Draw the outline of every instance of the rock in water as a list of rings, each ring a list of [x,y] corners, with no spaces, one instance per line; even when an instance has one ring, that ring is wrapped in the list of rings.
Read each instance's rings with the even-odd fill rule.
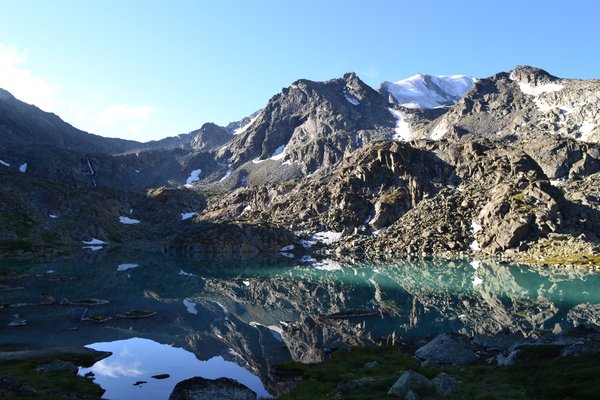
[[[228,378],[220,378],[215,380],[211,380],[199,377],[195,377],[180,382],[176,385],[168,400],[207,400],[220,399],[243,400],[256,400],[257,396],[255,392],[238,382]]]
[[[419,359],[436,364],[466,364],[475,361],[476,357],[471,345],[461,338],[455,338],[447,334],[441,334],[417,350],[415,354]]]
[[[418,373],[410,370],[404,372],[396,382],[391,387],[388,392],[388,396],[402,397],[406,396],[409,392],[413,393],[412,397],[414,398],[415,393],[420,391],[427,390],[431,387],[431,382],[424,376]]]

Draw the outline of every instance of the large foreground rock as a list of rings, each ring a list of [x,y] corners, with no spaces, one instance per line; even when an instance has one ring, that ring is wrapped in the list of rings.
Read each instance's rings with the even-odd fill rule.
[[[176,385],[168,400],[207,400],[220,399],[243,400],[256,400],[257,396],[254,392],[245,386],[238,382],[228,378],[220,378],[215,380],[211,380],[199,377],[195,377],[180,382]]]
[[[388,396],[398,397],[402,397],[406,396],[410,392],[412,392],[414,398],[414,392],[420,392],[425,391],[431,388],[431,382],[424,376],[412,370],[409,370],[404,372],[396,382],[391,387],[388,392]]]
[[[431,364],[466,364],[475,361],[476,357],[471,344],[463,338],[455,338],[447,334],[441,334],[417,350],[415,354],[419,359]]]

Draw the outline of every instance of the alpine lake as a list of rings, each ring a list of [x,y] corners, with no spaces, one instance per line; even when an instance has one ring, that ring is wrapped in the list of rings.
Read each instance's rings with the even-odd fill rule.
[[[600,273],[591,269],[518,265],[501,262],[470,259],[404,259],[377,262],[364,260],[283,256],[246,258],[214,257],[188,259],[104,249],[59,261],[0,261],[0,343],[3,347],[28,348],[85,347],[113,353],[87,368],[80,368],[78,375],[91,377],[105,391],[103,399],[167,399],[178,382],[196,376],[212,379],[226,377],[236,380],[264,398],[281,396],[291,383],[276,372],[276,366],[294,361],[309,363],[324,361],[332,353],[345,347],[369,345],[407,345],[422,343],[442,333],[456,333],[483,341],[500,337],[528,338],[585,328],[598,328],[600,321]]]

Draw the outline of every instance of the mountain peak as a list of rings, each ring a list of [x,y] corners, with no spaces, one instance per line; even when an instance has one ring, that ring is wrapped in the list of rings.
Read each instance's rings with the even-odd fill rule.
[[[530,66],[516,66],[510,73],[510,79],[523,83],[527,83],[537,85],[541,84],[545,84],[553,82],[560,79],[552,75],[543,69]]]
[[[0,100],[7,100],[14,99],[14,96],[9,92],[1,88],[0,89]]]
[[[422,108],[429,109],[456,104],[473,85],[474,79],[464,75],[442,75],[436,76],[425,74],[417,74],[408,78],[395,82],[384,82],[379,89],[381,94],[388,97],[389,101],[408,108]]]

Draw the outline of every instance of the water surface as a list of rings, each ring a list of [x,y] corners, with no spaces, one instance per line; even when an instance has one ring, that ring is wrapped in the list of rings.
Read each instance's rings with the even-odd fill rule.
[[[534,336],[544,332],[560,332],[579,326],[597,327],[600,321],[600,274],[581,269],[535,268],[474,260],[403,260],[381,263],[327,259],[314,260],[283,257],[242,259],[212,258],[193,260],[113,252],[53,262],[35,263],[1,263],[0,285],[0,335],[2,344],[23,344],[43,347],[73,345],[111,351],[115,354],[91,368],[109,399],[153,398],[165,400],[178,381],[194,376],[213,378],[225,376],[238,380],[263,396],[282,394],[286,384],[270,374],[274,365],[292,360],[311,362],[322,360],[328,349],[340,346],[420,340],[444,332],[457,332],[473,336],[482,336],[508,332],[521,336]],[[144,319],[115,318],[131,310],[144,310],[156,314]],[[90,298],[103,299],[108,303],[92,306],[77,301]],[[9,323],[18,319],[27,321],[25,326],[8,327]],[[152,374],[171,374],[166,380],[151,379]],[[137,380],[148,382],[134,387]]]

